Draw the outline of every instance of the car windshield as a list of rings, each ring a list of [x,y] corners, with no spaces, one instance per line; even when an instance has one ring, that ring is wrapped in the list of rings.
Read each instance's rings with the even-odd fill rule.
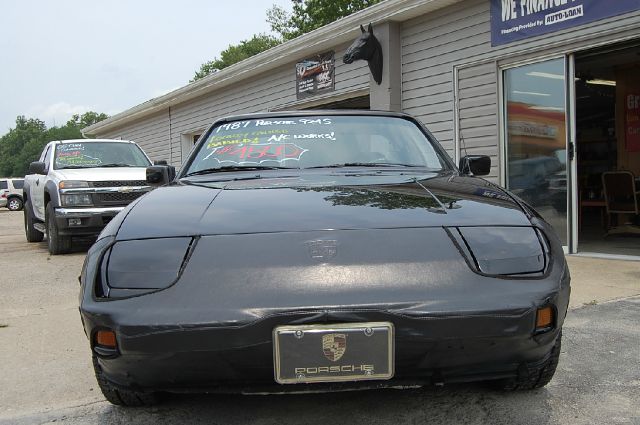
[[[64,143],[57,145],[55,152],[54,163],[54,169],[85,168],[112,167],[146,167],[151,165],[149,161],[138,146],[132,143],[116,142],[76,142],[72,143]]]
[[[427,168],[432,171],[439,171],[448,166],[432,143],[413,121],[396,117],[368,116],[306,116],[302,117],[282,117],[244,120],[223,123],[213,128],[197,149],[182,175],[197,174],[222,170],[235,170],[263,168],[310,168],[359,166],[402,167],[416,167]]]

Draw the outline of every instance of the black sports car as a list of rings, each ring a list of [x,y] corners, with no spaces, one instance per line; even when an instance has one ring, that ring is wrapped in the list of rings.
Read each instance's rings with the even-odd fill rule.
[[[172,167],[161,165],[147,168],[147,181],[162,186],[135,201],[109,223],[87,254],[81,277],[80,313],[90,343],[97,379],[106,398],[114,404],[133,405],[153,403],[158,392],[256,392],[319,391],[487,380],[505,389],[530,389],[545,385],[553,376],[560,352],[561,330],[569,300],[570,279],[561,244],[549,225],[530,207],[500,187],[475,176],[489,173],[489,157],[465,156],[458,170],[428,130],[410,116],[392,113],[353,111],[313,111],[239,116],[217,120],[201,139],[175,178]]]

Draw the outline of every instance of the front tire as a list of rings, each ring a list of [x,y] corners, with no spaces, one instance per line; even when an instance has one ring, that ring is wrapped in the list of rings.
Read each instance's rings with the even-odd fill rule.
[[[36,242],[41,242],[44,237],[43,233],[35,229],[34,224],[34,219],[32,209],[29,201],[25,202],[23,211],[24,217],[25,234],[27,241],[31,243]]]
[[[518,377],[516,378],[498,381],[495,383],[498,389],[505,391],[531,390],[543,387],[549,383],[554,376],[559,360],[561,345],[562,333],[560,332],[548,358],[541,364],[534,367],[523,367],[518,372]]]
[[[156,393],[148,393],[116,387],[106,379],[96,357],[93,355],[93,365],[97,382],[101,391],[106,399],[111,403],[116,405],[132,407],[149,406],[156,404],[160,401]]]
[[[45,218],[46,222],[47,234],[48,250],[51,255],[56,255],[68,253],[71,249],[71,237],[59,235],[58,228],[55,219],[55,214],[53,205],[50,201],[46,207],[46,214]]]
[[[18,211],[22,209],[23,209],[23,200],[18,197],[13,197],[8,199],[7,204],[7,208],[12,211]]]

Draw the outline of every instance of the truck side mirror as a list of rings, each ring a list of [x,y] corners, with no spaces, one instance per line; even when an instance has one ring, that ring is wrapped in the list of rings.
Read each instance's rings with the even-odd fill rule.
[[[153,163],[153,165],[168,165],[168,162],[165,160],[155,160]]]
[[[46,164],[43,162],[37,161],[35,162],[31,162],[29,168],[30,175],[31,174],[36,174],[45,175],[46,173],[45,168],[46,170]]]
[[[489,156],[483,155],[469,155],[461,158],[459,164],[459,169],[462,174],[477,176],[484,176],[489,174],[491,166],[491,160]]]
[[[175,178],[176,174],[175,167],[167,165],[155,165],[146,168],[146,182],[153,186],[160,186],[166,184],[170,182]]]

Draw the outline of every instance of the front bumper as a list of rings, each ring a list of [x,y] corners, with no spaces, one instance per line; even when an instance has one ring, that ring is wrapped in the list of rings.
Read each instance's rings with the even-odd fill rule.
[[[109,221],[125,208],[125,206],[118,207],[86,208],[57,208],[55,211],[55,218],[59,234],[65,236],[95,236],[99,234]],[[76,220],[80,220],[79,224],[69,224]]]
[[[145,391],[195,392],[286,392],[384,387],[477,381],[515,377],[520,369],[543,362],[548,358],[564,321],[570,293],[568,278],[560,291],[549,295],[544,302],[556,306],[557,318],[553,330],[539,334],[535,334],[536,309],[543,304],[531,298],[532,307],[468,313],[460,312],[432,315],[410,313],[405,306],[387,306],[351,308],[322,308],[311,311],[280,311],[250,322],[223,323],[214,321],[184,322],[174,325],[157,325],[153,313],[140,311],[114,323],[115,317],[82,313],[85,329],[88,335],[103,327],[117,330],[118,350],[116,357],[97,357],[105,377],[116,386],[132,388]],[[272,331],[275,327],[287,324],[357,323],[370,321],[387,321],[393,323],[395,330],[395,374],[392,380],[333,383],[279,385],[274,380]],[[166,313],[175,317],[175,311]]]
[[[227,328],[215,329],[200,327],[185,330],[147,331],[154,332],[144,336],[131,338],[120,334],[120,355],[114,358],[98,358],[105,377],[115,385],[151,391],[170,391],[175,392],[298,391],[304,388],[321,388],[328,384],[305,384],[279,385],[274,382],[273,345],[269,336],[275,321],[267,320],[260,324],[248,326],[244,330]],[[391,380],[373,382],[377,386],[462,382],[515,377],[520,367],[541,362],[549,355],[558,334],[558,329],[536,336],[532,335],[530,329],[519,329],[519,322],[530,322],[530,313],[507,320],[501,319],[502,336],[495,332],[478,332],[477,336],[454,330],[471,328],[469,320],[445,319],[433,321],[408,320],[404,318],[394,318],[397,333],[395,344],[395,375]],[[339,383],[343,387],[359,388],[373,383]],[[507,329],[511,323],[511,333]]]

